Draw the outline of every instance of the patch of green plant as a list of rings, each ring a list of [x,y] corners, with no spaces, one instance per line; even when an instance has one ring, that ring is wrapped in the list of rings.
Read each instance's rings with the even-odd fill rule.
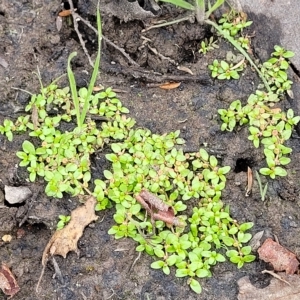
[[[70,87],[59,89],[55,82],[41,89],[41,93],[33,95],[25,109],[28,114],[20,117],[14,122],[5,119],[1,132],[11,140],[14,132],[29,132],[30,139],[23,141],[22,150],[16,153],[21,160],[19,165],[27,168],[30,181],[36,181],[39,176],[46,181],[45,193],[50,197],[61,198],[67,193],[73,196],[80,194],[92,193],[97,200],[96,211],[102,210],[115,205],[114,219],[116,223],[108,232],[117,238],[130,237],[137,242],[137,251],[149,253],[155,259],[151,266],[155,269],[160,269],[168,275],[172,266],[176,268],[176,277],[188,277],[187,282],[193,291],[200,294],[202,289],[198,279],[211,276],[211,267],[225,261],[226,257],[240,268],[244,263],[253,261],[256,257],[250,254],[251,248],[245,245],[252,236],[247,231],[253,226],[251,222],[240,224],[230,216],[229,209],[221,200],[221,194],[226,182],[226,175],[230,170],[230,166],[220,167],[216,157],[201,149],[195,153],[184,153],[180,147],[185,141],[179,137],[179,131],[158,135],[147,129],[134,127],[135,121],[124,114],[130,112],[122,104],[113,90],[109,88],[93,95],[91,86],[77,90],[73,73],[70,64],[75,54],[71,53],[68,62],[68,71]],[[161,198],[162,202],[171,207],[180,221],[180,226],[170,228],[162,221],[154,221],[137,201],[135,196],[145,189]],[[104,156],[111,164],[111,169],[103,171],[103,177],[95,180],[92,188],[91,154],[98,152],[109,146],[112,151]],[[69,220],[69,216],[60,215],[57,229],[64,227]],[[98,71],[97,61],[92,76],[93,82]],[[100,34],[100,15],[97,11],[98,30]],[[188,209],[188,202],[193,199],[193,207]]]
[[[217,40],[214,41],[214,37],[213,36],[208,39],[206,38],[202,41],[200,46],[199,53],[208,54],[206,53],[215,49],[217,49],[220,47],[217,44]]]
[[[191,11],[191,15],[168,22],[157,25],[152,26],[147,29],[160,27],[170,25],[184,21],[190,21],[193,16],[199,24],[205,23],[212,26],[223,38],[232,44],[234,48],[240,52],[247,60],[250,64],[256,71],[263,82],[267,90],[271,92],[268,82],[264,75],[251,58],[245,50],[249,48],[246,36],[243,40],[236,38],[237,33],[246,27],[250,26],[252,21],[246,21],[246,15],[238,14],[234,12],[230,12],[228,16],[223,15],[223,18],[221,20],[221,25],[209,19],[209,16],[223,4],[225,0],[216,0],[212,6],[210,1],[200,0],[195,0],[193,5],[183,0],[164,0],[161,2],[166,2],[180,7],[187,10]]]
[[[62,229],[68,224],[71,219],[71,216],[59,215],[59,220],[57,224],[57,230],[61,230]]]
[[[106,145],[111,146],[111,152],[105,155],[107,160],[111,162],[111,169],[103,171],[103,178],[94,180],[93,194],[97,200],[96,211],[103,210],[115,204],[116,211],[114,215],[115,225],[108,231],[117,238],[132,237],[138,244],[136,251],[148,253],[156,259],[151,266],[156,269],[161,268],[165,274],[169,274],[172,266],[176,268],[176,277],[188,277],[188,283],[195,292],[201,293],[201,286],[197,279],[211,276],[211,267],[226,260],[226,256],[239,267],[255,259],[245,244],[252,238],[246,231],[252,227],[252,223],[239,224],[229,216],[229,208],[224,206],[221,200],[221,192],[225,188],[226,176],[231,167],[220,167],[216,158],[209,155],[203,148],[196,153],[185,153],[179,148],[185,141],[179,137],[179,131],[161,135],[154,134],[148,129],[134,128],[135,121],[125,116],[128,111],[110,88],[91,96],[88,116],[80,130],[78,126],[69,131],[61,131],[62,122],[67,123],[77,116],[68,88],[60,89],[52,84],[37,95],[33,95],[26,109],[31,113],[33,108],[37,109],[38,118],[35,125],[26,117],[18,119],[14,124],[16,129],[28,130],[33,142],[26,139],[17,155],[21,160],[20,166],[27,167],[30,181],[35,181],[40,175],[47,183],[45,191],[48,196],[60,198],[66,193],[73,195],[83,194],[89,191],[91,180],[90,155],[102,149]],[[163,202],[172,207],[182,223],[184,227],[168,228],[163,221],[152,222],[134,196],[142,190],[146,189],[159,196]],[[198,199],[191,216],[186,213],[189,199]],[[68,222],[68,217],[61,216],[57,228],[62,228]],[[86,94],[86,89],[82,88],[78,91],[79,103],[85,103],[81,96]],[[93,116],[106,118],[99,126],[92,120]],[[58,115],[50,116],[49,111],[57,111]]]
[[[161,269],[166,274],[170,274],[170,267],[176,267],[176,277],[188,277],[188,283],[195,292],[201,293],[201,285],[196,278],[211,277],[211,267],[218,263],[226,260],[225,255],[240,268],[243,264],[254,260],[256,256],[250,255],[250,248],[244,245],[252,236],[245,232],[252,227],[253,223],[245,223],[240,225],[230,217],[229,208],[224,206],[221,200],[221,191],[225,188],[226,176],[231,167],[219,167],[216,157],[210,155],[203,149],[196,153],[185,153],[177,147],[183,143],[178,131],[163,135],[152,134],[150,130],[138,128],[130,131],[128,137],[121,142],[111,144],[112,153],[106,155],[107,159],[112,162],[112,171],[104,171],[105,180],[95,179],[95,185],[94,196],[98,199],[97,210],[104,209],[111,201],[115,202],[116,211],[114,218],[116,224],[108,231],[118,239],[125,237],[131,237],[139,244],[136,249],[140,252],[144,251],[155,258],[155,262],[151,263],[152,268]],[[162,201],[173,208],[184,227],[169,228],[161,221],[152,222],[134,196],[145,188],[160,197]],[[192,215],[186,215],[187,205],[189,199],[197,199],[198,204],[194,207]]]
[[[234,37],[239,33],[245,28],[249,27],[253,22],[251,21],[247,21],[247,17],[246,14],[242,13],[238,13],[233,10],[232,9],[229,13],[223,14],[221,19],[217,22],[221,25],[221,29],[225,32],[229,34],[230,36]]]
[[[220,62],[216,59],[215,59],[212,64],[207,67],[211,70],[211,76],[218,79],[222,80],[226,79],[228,80],[232,78],[235,79],[239,79],[240,77],[239,72],[243,71],[243,64],[239,63],[235,65],[232,64],[234,63],[227,63],[226,61],[222,60]]]
[[[286,176],[288,172],[282,167],[290,163],[290,158],[286,156],[293,150],[285,145],[286,141],[291,137],[293,128],[300,120],[300,116],[294,116],[294,112],[291,108],[286,112],[281,111],[281,109],[275,106],[280,100],[280,96],[291,89],[292,81],[288,80],[286,72],[287,66],[289,65],[286,59],[292,56],[292,51],[286,51],[279,46],[275,46],[275,52],[271,55],[274,57],[268,60],[267,64],[263,64],[263,72],[267,72],[266,65],[271,71],[269,73],[270,77],[266,77],[269,82],[272,92],[268,92],[257,90],[255,94],[251,94],[248,99],[247,104],[243,107],[240,100],[236,100],[231,103],[228,109],[218,109],[222,122],[221,129],[231,131],[238,125],[249,124],[249,134],[248,139],[253,142],[254,147],[258,148],[262,145],[267,164],[267,167],[259,169],[261,174],[270,176],[273,180],[278,176]],[[270,64],[273,65],[272,69]]]

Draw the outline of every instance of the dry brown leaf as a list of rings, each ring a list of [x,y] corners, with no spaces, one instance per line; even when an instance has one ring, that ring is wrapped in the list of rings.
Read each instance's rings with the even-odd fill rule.
[[[297,259],[295,254],[291,252],[270,238],[267,238],[263,244],[258,250],[259,258],[267,262],[271,263],[275,271],[286,271],[287,274],[293,274],[297,271],[299,263]]]
[[[180,86],[181,84],[181,82],[178,82],[174,83],[166,83],[159,86],[161,89],[165,89],[167,90],[174,89]]]
[[[98,217],[95,214],[95,209],[96,199],[92,196],[87,199],[84,205],[77,208],[71,213],[71,219],[69,223],[62,229],[54,233],[44,250],[42,258],[42,265],[45,266],[49,257],[55,255],[60,255],[66,258],[67,252],[74,251],[78,254],[77,242],[82,235],[85,227],[93,221],[97,220]]]
[[[300,300],[300,277],[297,275],[288,275],[284,273],[277,273],[284,281],[279,280],[275,278],[271,279],[270,285],[265,288],[261,289],[262,288],[257,288],[250,283],[249,277],[243,277],[238,280],[239,292],[238,296],[238,300],[263,300],[267,299],[274,300]],[[285,283],[288,282],[289,284]]]
[[[20,289],[13,274],[11,272],[9,268],[4,264],[3,263],[0,269],[0,288],[3,292],[6,295],[10,296],[11,299]]]
[[[160,220],[164,222],[169,226],[171,225],[180,226],[184,226],[180,221],[179,219],[175,217],[174,208],[164,203],[160,198],[155,195],[144,189],[140,192],[140,194],[135,196],[136,200],[145,208],[150,215],[153,220]]]
[[[71,10],[64,10],[58,13],[60,14],[57,14],[61,17],[66,17],[71,15]]]
[[[178,70],[186,72],[192,75],[194,75],[192,71],[190,71],[192,70],[184,66],[178,66],[177,68]]]

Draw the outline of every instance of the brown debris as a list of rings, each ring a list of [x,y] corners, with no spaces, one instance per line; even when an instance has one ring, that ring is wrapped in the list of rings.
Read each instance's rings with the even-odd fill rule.
[[[136,200],[145,208],[150,215],[152,220],[160,220],[164,222],[169,226],[173,225],[178,226],[183,226],[179,219],[175,217],[174,209],[163,202],[160,198],[155,195],[144,189],[140,192],[140,194],[135,196]]]
[[[258,250],[259,258],[267,262],[271,263],[275,271],[286,271],[286,274],[293,274],[297,271],[299,263],[299,262],[296,257],[296,255],[280,245],[280,244],[274,241],[270,238],[268,238]]]
[[[300,299],[300,277],[297,275],[288,275],[284,273],[278,273],[281,279],[279,280],[276,278],[272,278],[270,284],[265,288],[257,288],[251,284],[248,276],[243,277],[238,280],[239,292],[238,296],[238,300],[263,300],[268,299],[273,300],[277,299],[278,300],[296,300]]]
[[[181,82],[175,82],[171,83],[165,83],[159,86],[161,89],[165,89],[167,90],[174,89],[180,86],[181,84]]]
[[[0,288],[3,292],[6,295],[10,296],[11,299],[20,289],[18,285],[14,276],[6,264],[2,264],[0,270]]]
[[[48,243],[44,250],[42,258],[42,265],[45,266],[49,257],[55,255],[60,255],[66,258],[67,252],[74,251],[78,254],[77,242],[82,235],[85,227],[93,221],[97,220],[98,217],[95,214],[95,209],[96,199],[92,196],[87,199],[84,205],[77,208],[71,213],[71,219],[69,223],[61,230],[55,232]]]

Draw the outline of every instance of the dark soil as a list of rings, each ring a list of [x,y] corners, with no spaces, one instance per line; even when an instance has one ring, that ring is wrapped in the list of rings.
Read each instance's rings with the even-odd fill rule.
[[[247,137],[246,127],[232,133],[220,132],[220,122],[217,112],[218,108],[226,108],[233,100],[238,99],[245,103],[249,95],[256,90],[259,80],[255,72],[248,66],[239,80],[217,81],[210,79],[207,66],[215,58],[225,58],[227,51],[234,51],[225,41],[219,41],[220,49],[212,51],[205,55],[198,53],[200,41],[212,34],[209,28],[187,22],[141,33],[147,21],[133,20],[124,23],[116,17],[103,13],[103,34],[126,51],[141,67],[130,65],[125,57],[107,43],[103,43],[103,47],[100,84],[127,91],[118,95],[124,105],[129,108],[131,116],[137,120],[138,126],[146,127],[157,133],[163,133],[180,129],[181,135],[186,141],[185,151],[197,151],[201,146],[218,157],[220,164],[232,166],[222,200],[230,206],[232,216],[240,222],[251,221],[256,225],[250,230],[253,234],[264,229],[266,236],[276,235],[280,243],[299,255],[300,251],[299,236],[300,232],[299,195],[300,180],[298,163],[300,158],[299,136],[295,132],[288,144],[293,148],[287,177],[269,181],[267,201],[261,202],[258,186],[255,181],[252,196],[245,198],[245,189],[247,178],[247,165],[256,170],[265,165],[261,149],[255,149]],[[48,263],[41,285],[41,293],[37,295],[35,289],[41,270],[42,253],[55,228],[59,214],[69,215],[71,210],[79,205],[78,199],[66,197],[62,200],[47,198],[43,191],[43,182],[31,183],[25,180],[27,172],[18,166],[19,159],[15,156],[26,136],[16,136],[12,143],[0,135],[0,168],[0,235],[9,234],[14,238],[10,243],[0,242],[0,261],[9,265],[22,290],[13,298],[17,300],[54,299],[122,299],[126,300],[199,299],[237,299],[238,289],[236,280],[248,274],[254,285],[264,287],[268,282],[268,276],[260,273],[267,266],[258,260],[238,270],[235,265],[228,262],[213,267],[213,278],[201,280],[203,291],[199,297],[191,291],[184,279],[175,278],[173,269],[170,276],[150,268],[152,258],[143,253],[132,271],[130,267],[137,255],[135,242],[129,239],[116,240],[107,233],[113,223],[113,209],[99,213],[99,220],[87,228],[78,244],[80,255],[71,252],[66,259],[55,257],[63,277],[56,276],[52,261]],[[46,85],[66,71],[67,58],[72,51],[79,53],[73,65],[79,87],[87,85],[91,69],[72,26],[65,19],[61,31],[57,32],[55,19],[61,8],[59,0],[54,1],[2,0],[0,4],[0,55],[8,64],[7,68],[0,66],[0,122],[8,117],[14,120],[22,113],[30,97],[23,90],[38,94],[40,88],[37,76],[33,74],[39,68],[43,84]],[[253,52],[259,59],[266,60],[280,39],[280,30],[275,23],[260,16],[250,15],[254,22],[251,32],[256,31],[256,36],[252,39]],[[35,194],[24,206],[10,207],[4,199],[4,184],[16,185],[27,185]],[[90,29],[80,24],[80,28],[90,53],[95,57],[96,37]],[[177,77],[182,82],[180,88],[172,90],[164,90],[148,85]],[[84,6],[78,0],[78,13],[95,24],[95,16],[91,14],[88,0]],[[170,18],[179,14],[177,10],[165,9],[159,18]],[[291,72],[295,91],[300,91],[300,82]],[[290,107],[297,109],[293,101],[284,100],[282,105],[286,109]],[[177,65],[187,67],[193,72],[194,76],[177,69]],[[151,51],[148,45],[169,59],[163,59]],[[0,290],[0,300],[7,298]],[[27,221],[19,228],[24,216]],[[150,40],[146,44],[142,36]]]

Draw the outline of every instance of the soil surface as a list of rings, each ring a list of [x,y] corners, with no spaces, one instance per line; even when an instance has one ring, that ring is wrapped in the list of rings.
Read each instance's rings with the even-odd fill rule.
[[[223,202],[230,205],[232,216],[240,222],[255,222],[251,234],[264,230],[266,236],[276,235],[282,245],[300,256],[300,201],[299,196],[300,184],[299,167],[300,151],[298,129],[287,144],[293,149],[287,177],[269,181],[267,201],[261,201],[258,185],[255,181],[251,197],[245,198],[245,187],[247,183],[247,166],[257,170],[265,164],[262,150],[254,148],[251,142],[247,140],[247,128],[241,128],[235,132],[221,132],[217,109],[228,107],[233,100],[239,99],[244,103],[260,82],[255,72],[248,65],[239,80],[219,81],[210,79],[207,67],[215,58],[223,59],[229,51],[234,51],[230,45],[222,40],[218,42],[220,48],[205,55],[198,52],[201,41],[213,34],[211,28],[188,22],[142,32],[146,25],[156,19],[171,19],[184,13],[165,5],[162,11],[152,11],[153,19],[144,19],[139,15],[133,16],[126,22],[102,9],[103,35],[126,52],[137,65],[133,65],[116,49],[107,42],[103,42],[100,84],[122,90],[119,97],[139,126],[148,128],[153,132],[160,134],[180,129],[182,137],[186,140],[185,151],[197,151],[201,147],[218,157],[220,164],[232,166],[223,195]],[[87,228],[78,244],[80,254],[69,253],[66,259],[55,257],[61,271],[62,276],[54,276],[55,270],[51,261],[47,265],[41,284],[41,293],[36,295],[35,290],[42,267],[41,262],[42,253],[54,230],[60,214],[67,215],[80,204],[77,198],[52,199],[44,195],[44,182],[29,183],[26,179],[26,170],[18,166],[19,159],[15,156],[26,136],[18,135],[10,142],[0,135],[0,185],[0,235],[9,234],[13,237],[10,243],[0,242],[0,261],[9,265],[21,289],[13,298],[17,300],[54,299],[122,299],[126,300],[201,299],[237,299],[238,292],[237,279],[249,275],[254,285],[262,287],[268,284],[270,277],[260,272],[267,267],[259,259],[238,270],[235,265],[225,262],[213,268],[213,277],[201,280],[203,291],[199,296],[192,292],[184,279],[176,278],[174,269],[168,277],[162,271],[149,268],[153,258],[143,253],[132,269],[130,268],[137,255],[135,242],[129,239],[116,240],[107,233],[113,223],[113,209],[98,213],[99,219]],[[61,1],[2,0],[0,4],[0,56],[7,64],[0,65],[0,121],[9,118],[14,120],[24,112],[24,107],[31,97],[24,90],[38,94],[40,87],[39,81],[34,72],[38,71],[45,86],[65,72],[69,54],[74,51],[79,52],[73,65],[79,87],[86,86],[90,77],[91,69],[72,25],[64,17],[62,29],[58,31],[56,27],[56,18],[61,8]],[[258,32],[252,40],[252,49],[257,59],[266,60],[280,39],[281,32],[272,19],[251,14],[250,18],[254,22],[248,33]],[[4,185],[27,185],[34,195],[22,205],[9,205],[4,199]],[[91,29],[81,23],[79,27],[91,56],[95,57],[97,38]],[[75,5],[79,14],[95,25],[95,18],[90,1],[77,1]],[[180,87],[172,90],[163,90],[157,87],[157,82],[180,81]],[[290,76],[294,83],[293,87],[295,96],[300,92],[300,79],[291,71]],[[296,100],[286,99],[281,104],[284,109],[293,108],[298,114]],[[177,66],[189,68],[194,75],[179,70]],[[100,170],[104,167],[95,157],[95,163]],[[0,290],[0,300],[7,298]],[[65,87],[67,82],[63,80],[59,83]]]

